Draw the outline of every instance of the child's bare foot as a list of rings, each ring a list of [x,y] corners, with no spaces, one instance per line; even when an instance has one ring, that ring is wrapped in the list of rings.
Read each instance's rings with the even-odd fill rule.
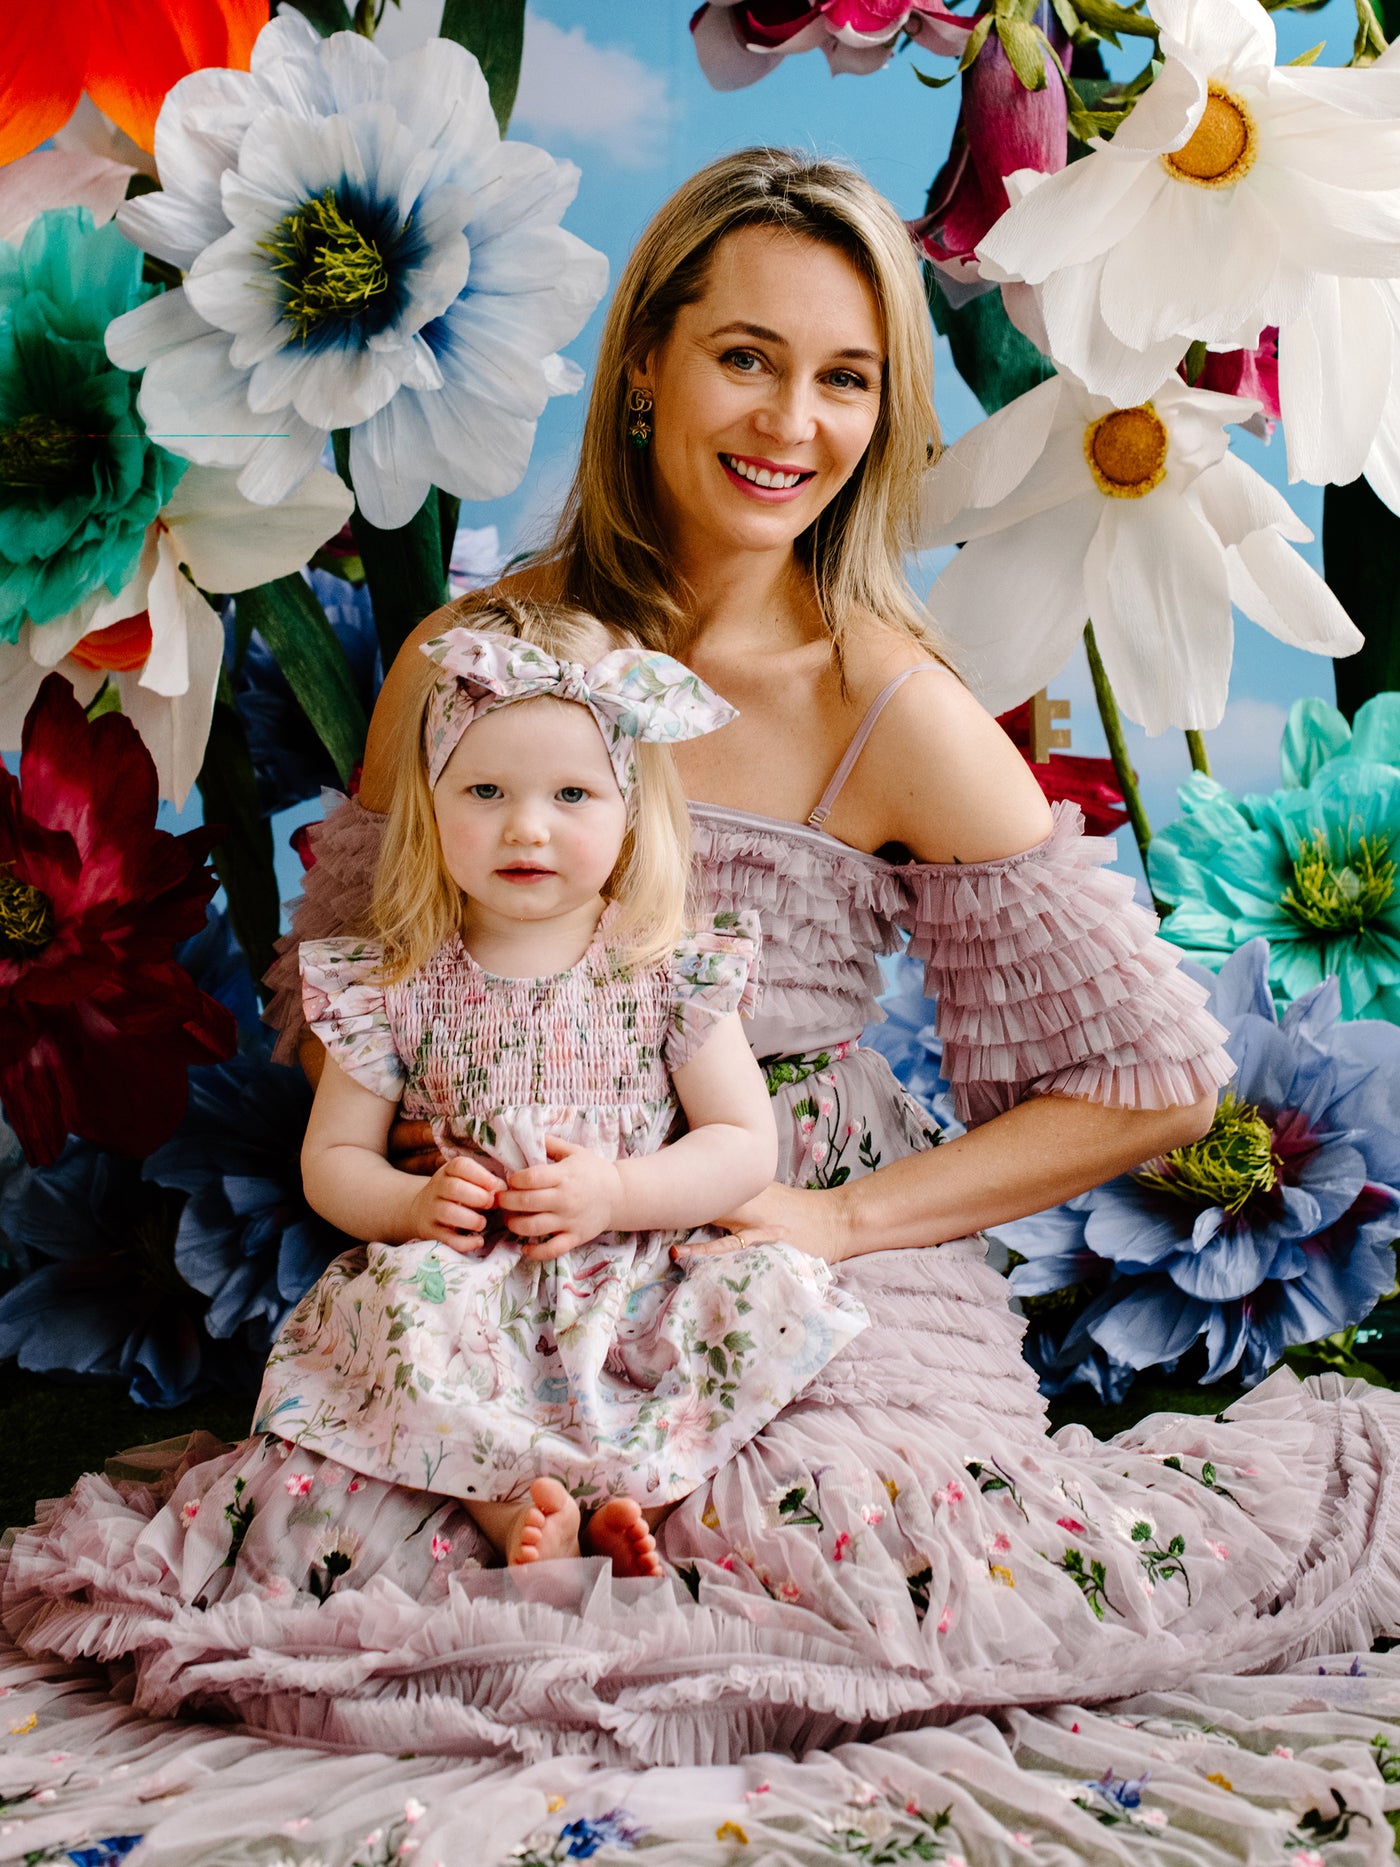
[[[615,1575],[621,1577],[659,1577],[663,1571],[654,1538],[638,1504],[633,1499],[619,1498],[606,1503],[589,1517],[583,1540],[587,1553],[610,1557]]]
[[[523,1505],[505,1537],[506,1562],[512,1566],[579,1555],[580,1512],[575,1501],[557,1480],[542,1477],[531,1484],[529,1503]]]

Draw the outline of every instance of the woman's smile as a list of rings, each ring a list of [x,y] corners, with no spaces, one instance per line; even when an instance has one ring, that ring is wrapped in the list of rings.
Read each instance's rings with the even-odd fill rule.
[[[795,496],[803,485],[814,477],[814,470],[771,460],[721,452],[718,458],[729,477],[740,485],[741,490],[768,503],[782,503]]]

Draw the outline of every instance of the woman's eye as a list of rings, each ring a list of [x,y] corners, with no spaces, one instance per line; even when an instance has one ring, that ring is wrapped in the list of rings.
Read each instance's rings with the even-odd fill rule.
[[[752,351],[739,349],[726,352],[722,360],[743,373],[754,373],[761,365],[761,359]]]
[[[561,788],[557,794],[560,800],[568,804],[580,803],[585,800],[588,795],[587,790],[583,787],[575,785],[569,785]]]
[[[500,795],[499,787],[491,783],[480,783],[469,786],[467,794],[482,801],[491,801]]]
[[[829,380],[837,389],[863,391],[870,387],[865,378],[856,372],[842,369],[832,372]]]

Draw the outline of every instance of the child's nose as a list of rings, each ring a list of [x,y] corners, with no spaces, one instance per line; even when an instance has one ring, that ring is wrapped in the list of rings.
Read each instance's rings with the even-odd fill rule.
[[[548,830],[543,810],[533,803],[522,801],[515,806],[509,814],[505,828],[506,840],[519,844],[540,844],[548,840]]]

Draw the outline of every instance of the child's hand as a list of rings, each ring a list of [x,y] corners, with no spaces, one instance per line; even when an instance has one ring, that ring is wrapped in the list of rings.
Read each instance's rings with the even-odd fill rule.
[[[411,1237],[434,1239],[463,1254],[480,1250],[485,1223],[484,1212],[495,1205],[506,1184],[477,1161],[460,1156],[442,1165],[414,1196],[409,1209],[408,1229]]]
[[[536,1261],[550,1260],[613,1229],[622,1194],[622,1182],[616,1166],[578,1145],[548,1137],[545,1142],[548,1164],[514,1171],[507,1175],[507,1188],[497,1201],[510,1231],[525,1242],[521,1257]]]

